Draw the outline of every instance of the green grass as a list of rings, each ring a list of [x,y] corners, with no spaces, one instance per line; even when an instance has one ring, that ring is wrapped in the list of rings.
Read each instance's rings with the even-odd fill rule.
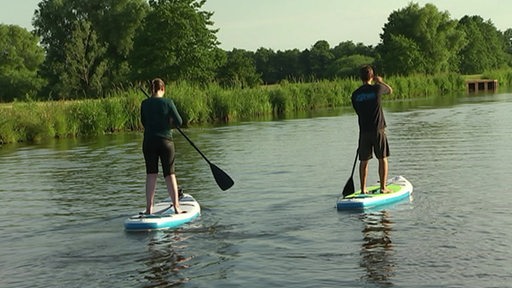
[[[487,71],[483,73],[482,77],[488,79],[493,79],[498,80],[498,83],[499,87],[503,88],[507,88],[512,87],[512,69],[503,69],[501,70]]]
[[[276,85],[251,88],[233,88],[225,89],[216,84],[212,84],[203,88],[185,83],[168,84],[166,96],[173,99],[186,125],[195,124],[247,120],[271,116],[289,115],[322,109],[349,106],[351,94],[361,83],[354,79],[342,79],[334,81],[321,81],[309,83],[294,83],[286,82]],[[115,92],[107,98],[95,100],[37,102],[17,102],[0,105],[0,143],[31,142],[47,138],[74,137],[80,135],[96,135],[121,131],[138,131],[142,129],[140,121],[140,103],[146,96],[135,87]],[[392,77],[385,79],[394,89],[394,94],[387,98],[395,100],[444,95],[460,94],[465,91],[465,77],[454,74],[432,76],[418,75],[406,77]],[[512,83],[512,74],[506,71],[501,72],[490,72],[486,75],[499,77],[508,83]]]

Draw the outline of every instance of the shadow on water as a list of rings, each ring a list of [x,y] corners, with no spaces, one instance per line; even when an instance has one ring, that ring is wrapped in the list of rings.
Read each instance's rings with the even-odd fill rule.
[[[393,258],[393,246],[391,236],[393,223],[391,219],[389,211],[384,211],[361,214],[360,218],[365,226],[362,231],[363,235],[363,241],[360,254],[361,258],[360,263],[361,267],[366,269],[366,274],[362,278],[363,280],[377,284],[382,287],[390,287],[394,285],[391,280],[394,274],[395,264]]]
[[[147,240],[147,253],[144,253],[142,258],[138,261],[142,263],[139,273],[146,282],[142,287],[171,287],[178,286],[189,281],[187,277],[183,276],[183,271],[191,266],[187,263],[192,257],[184,256],[181,251],[186,250],[188,246],[185,241],[190,237],[184,234],[174,230],[158,231],[134,233],[126,233],[131,238],[146,242]]]

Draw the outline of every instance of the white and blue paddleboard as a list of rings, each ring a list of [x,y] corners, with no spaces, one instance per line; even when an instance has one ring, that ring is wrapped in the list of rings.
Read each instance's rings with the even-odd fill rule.
[[[353,210],[371,208],[383,205],[391,204],[405,199],[411,196],[413,189],[412,185],[404,176],[395,176],[387,181],[387,188],[393,192],[387,193],[381,193],[379,184],[367,187],[369,193],[365,194],[361,194],[361,189],[352,194],[338,198],[336,205],[338,210]]]
[[[173,207],[170,198],[167,198],[166,200],[155,205],[153,214],[144,214],[142,212],[125,220],[124,225],[125,229],[129,231],[134,231],[153,230],[175,228],[192,221],[200,216],[201,211],[199,203],[190,195],[185,193],[179,200],[181,210],[185,213],[176,214]]]

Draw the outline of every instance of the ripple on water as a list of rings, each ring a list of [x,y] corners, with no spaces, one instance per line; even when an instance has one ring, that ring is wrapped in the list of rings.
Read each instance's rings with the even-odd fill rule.
[[[141,135],[107,136],[92,140],[63,140],[57,144],[24,147],[0,152],[0,194],[5,205],[0,214],[2,237],[1,254],[0,270],[9,287],[87,287],[162,287],[176,285],[196,287],[468,287],[507,287],[511,281],[512,233],[511,200],[508,196],[512,161],[506,161],[512,153],[511,102],[510,95],[494,98],[490,96],[448,106],[386,113],[391,150],[390,175],[402,174],[414,184],[413,201],[363,213],[339,213],[333,205],[351,171],[357,138],[357,124],[354,113],[345,112],[333,117],[245,123],[204,129],[190,128],[186,131],[210,160],[234,177],[235,187],[221,192],[214,182],[208,165],[180,136],[176,137],[178,179],[188,192],[192,193],[203,207],[201,218],[191,224],[176,230],[154,233],[125,233],[122,228],[123,219],[144,206],[144,171],[140,145]],[[371,160],[369,182],[377,180],[377,161]],[[165,187],[159,179],[157,199],[165,197]]]

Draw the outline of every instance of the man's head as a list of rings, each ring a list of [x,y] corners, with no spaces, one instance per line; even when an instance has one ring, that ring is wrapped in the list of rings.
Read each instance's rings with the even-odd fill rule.
[[[373,68],[369,65],[364,65],[364,66],[360,68],[360,78],[363,82],[367,83],[368,82],[374,78],[374,73]]]

